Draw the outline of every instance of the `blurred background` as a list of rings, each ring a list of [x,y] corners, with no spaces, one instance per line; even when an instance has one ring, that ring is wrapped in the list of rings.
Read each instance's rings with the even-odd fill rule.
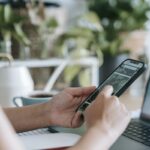
[[[43,60],[51,60],[56,59],[56,65],[61,60],[69,60],[69,63],[63,70],[56,80],[56,81],[52,88],[57,90],[61,90],[66,87],[71,86],[87,86],[93,84],[93,78],[98,78],[96,86],[97,85],[104,80],[106,76],[111,73],[114,68],[118,66],[121,62],[127,58],[132,58],[141,60],[149,64],[150,56],[150,4],[149,0],[0,0],[0,53],[10,55],[15,59],[12,61],[19,61],[25,65],[32,60],[39,60],[35,68],[29,68],[34,82],[34,89],[40,89],[44,88],[55,69],[56,66],[51,64],[41,68],[37,65],[43,63]],[[148,70],[138,81],[133,87],[138,90],[142,90],[144,85],[143,85],[148,73]],[[98,71],[95,71],[95,77],[91,72],[91,68],[92,61]],[[5,61],[5,58],[1,58],[1,63]],[[76,63],[77,60],[80,60],[80,63]],[[75,62],[73,66],[70,62]]]

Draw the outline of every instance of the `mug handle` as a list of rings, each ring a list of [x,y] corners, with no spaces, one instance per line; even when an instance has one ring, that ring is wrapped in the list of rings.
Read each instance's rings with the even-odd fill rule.
[[[18,99],[22,100],[21,99],[21,97],[14,97],[13,100],[14,105],[17,107],[21,107],[17,102]]]

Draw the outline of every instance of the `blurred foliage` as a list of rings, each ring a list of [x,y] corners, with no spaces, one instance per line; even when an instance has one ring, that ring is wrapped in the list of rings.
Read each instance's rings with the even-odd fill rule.
[[[88,2],[90,11],[78,19],[78,23],[64,34],[60,38],[58,41],[56,51],[54,51],[66,57],[70,56],[74,58],[77,58],[82,56],[97,55],[102,65],[103,59],[103,55],[115,56],[119,54],[125,53],[129,53],[130,50],[122,47],[122,45],[125,40],[130,32],[134,30],[145,29],[145,24],[148,19],[149,9],[150,11],[150,5],[148,1],[144,0],[89,0]],[[80,84],[84,80],[81,76],[83,77],[84,71],[80,67],[72,68],[71,67],[66,70],[65,77],[67,82],[74,80],[77,74],[79,76]]]
[[[100,65],[102,64],[103,60],[103,55],[100,48],[99,41],[99,36],[100,36],[103,29],[100,23],[98,16],[94,13],[90,11],[91,12],[87,12],[79,17],[74,25],[69,28],[66,32],[61,35],[55,43],[55,46],[53,47],[54,51],[53,52],[55,56],[60,57],[73,59],[77,59],[90,56],[94,56],[98,57],[100,61]],[[74,82],[78,82],[79,84],[83,86],[90,85],[90,81],[89,77],[86,73],[90,74],[89,69],[84,69],[80,67],[82,66],[76,66],[72,67],[68,67],[65,69],[64,76],[65,82],[70,83],[74,81]],[[76,85],[71,85],[74,86]]]
[[[44,5],[44,1],[40,1],[37,4],[35,0],[31,0],[31,2],[27,4],[28,11],[30,19],[30,21],[32,25],[36,31],[34,34],[34,41],[33,41],[31,42],[36,43],[36,46],[32,45],[31,48],[34,52],[34,54],[36,50],[37,52],[37,53],[36,57],[41,58],[48,58],[49,56],[49,51],[51,51],[51,43],[50,39],[53,37],[58,26],[57,18],[55,18],[46,13],[46,9],[47,9]],[[35,41],[38,41],[37,44]],[[32,33],[30,36],[32,37]],[[36,37],[35,37],[35,33],[36,35]]]
[[[102,58],[102,54],[100,49],[99,40],[99,36],[103,30],[98,17],[95,13],[91,12],[85,12],[87,13],[83,15],[77,19],[76,23],[72,26],[64,33],[59,37],[55,44],[54,51],[55,55],[62,57],[67,57],[78,58],[86,56],[96,56],[96,55],[100,58]]]
[[[18,42],[25,45],[29,45],[30,43],[30,42],[22,29],[22,26],[23,22],[26,18],[22,16],[13,10],[13,8],[8,4],[6,5],[0,5],[0,32],[2,40],[1,38],[0,40],[4,41],[8,41],[12,39],[13,37]]]
[[[147,0],[93,0],[91,1],[89,0],[89,6],[90,10],[94,11],[99,17],[101,21],[101,23],[104,29],[104,31],[101,35],[99,41],[100,46],[103,53],[103,54],[116,55],[119,53],[126,52],[129,50],[125,49],[120,49],[120,47],[125,37],[121,37],[120,34],[124,32],[128,32],[139,29],[144,29],[145,25],[145,23],[148,19],[148,15],[150,12],[150,2]]]
[[[45,12],[45,8],[43,2],[41,1],[37,4],[36,5],[35,0],[30,1],[32,2],[26,4],[27,7],[23,8],[21,7],[14,8],[12,5],[8,4],[4,5],[0,5],[0,45],[3,52],[5,48],[7,48],[6,43],[9,41],[13,43],[15,40],[15,44],[17,44],[17,48],[21,49],[21,47],[26,46],[31,48],[31,50],[40,49],[39,51],[43,51],[39,54],[44,55],[41,53],[44,53],[43,49],[47,50],[48,49],[46,43],[48,38],[58,25],[56,19],[52,18],[46,18]],[[30,43],[34,43],[33,39],[33,36],[37,35],[34,38],[34,41],[36,38],[38,42],[35,44],[39,43],[38,46],[34,46],[34,45]],[[30,14],[31,15],[35,16],[31,18]],[[36,53],[38,52],[33,51]],[[41,56],[36,56],[39,57]]]

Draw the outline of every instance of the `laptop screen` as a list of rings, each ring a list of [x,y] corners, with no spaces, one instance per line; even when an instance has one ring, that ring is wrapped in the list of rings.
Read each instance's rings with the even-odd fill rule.
[[[142,110],[141,117],[141,119],[148,120],[150,121],[150,76],[149,79],[147,83],[145,94],[144,99]]]

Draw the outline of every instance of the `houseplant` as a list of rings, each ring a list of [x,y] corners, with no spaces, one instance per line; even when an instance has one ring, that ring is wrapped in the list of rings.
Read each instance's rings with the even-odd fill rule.
[[[104,63],[99,73],[103,72],[104,74],[105,75],[100,74],[100,76],[104,76],[105,77],[117,66],[119,62],[127,56],[123,55],[129,53],[131,49],[126,47],[122,47],[122,45],[125,39],[128,38],[129,33],[133,31],[142,29],[143,30],[145,26],[145,22],[146,22],[148,18],[147,13],[150,9],[150,5],[148,1],[144,0],[133,1],[129,0],[95,0],[91,1],[88,1],[90,10],[94,11],[99,17],[103,26],[104,30],[99,39],[99,43],[103,54],[104,56]],[[104,81],[104,78],[100,79]],[[124,57],[120,59],[121,56],[122,57],[122,56]],[[117,60],[119,57],[119,61],[117,61]]]
[[[100,48],[98,41],[99,40],[99,36],[101,33],[103,29],[100,23],[98,16],[94,13],[90,11],[87,11],[87,12],[78,17],[75,23],[62,34],[55,43],[54,48],[53,55],[57,56],[58,57],[62,57],[66,59],[78,59],[89,56],[93,56],[99,58],[100,65],[101,65],[103,61],[103,57]],[[71,86],[75,86],[79,85],[84,86],[88,84],[89,85],[90,84],[90,80],[88,75],[89,71],[88,69],[84,69],[79,66],[70,66],[72,67],[67,67],[64,72],[64,78],[66,83],[71,84]]]
[[[29,19],[27,24],[26,25],[26,32],[30,39],[33,44],[30,46],[32,50],[31,52],[32,57],[35,57],[42,58],[42,59],[50,57],[51,45],[51,40],[54,36],[55,38],[55,32],[57,28],[58,25],[57,18],[52,17],[49,11],[51,8],[55,7],[55,3],[48,2],[43,0],[38,2],[34,0],[33,0],[29,3],[27,3],[27,10],[29,15]]]
[[[9,4],[5,4],[7,5],[0,5],[0,42],[1,44],[0,51],[6,53],[12,53],[11,49],[12,39],[16,40],[20,45],[26,45],[26,46],[30,44],[30,42],[24,32],[22,28],[22,24],[25,18],[19,15],[18,14]]]

